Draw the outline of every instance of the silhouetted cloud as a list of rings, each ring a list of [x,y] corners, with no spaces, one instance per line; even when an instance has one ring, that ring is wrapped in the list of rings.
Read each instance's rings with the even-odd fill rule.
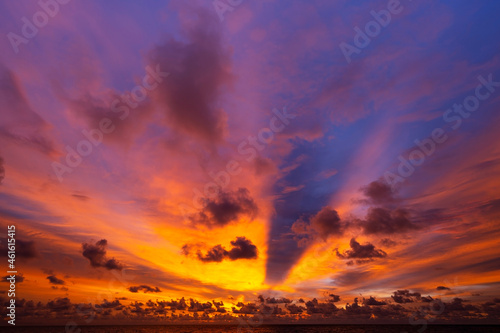
[[[203,225],[209,227],[222,227],[245,216],[250,220],[253,220],[257,214],[258,208],[253,199],[251,198],[248,190],[244,188],[241,188],[234,192],[220,192],[215,199],[206,199],[204,205],[203,209],[199,212],[191,216],[190,219],[195,225]]]
[[[64,298],[57,298],[54,300],[48,302],[47,304],[47,308],[57,312],[71,309],[73,305],[70,300],[70,299],[66,297]]]
[[[99,241],[94,244],[83,243],[82,246],[83,251],[82,253],[85,258],[89,259],[90,263],[92,267],[103,267],[109,270],[121,270],[124,266],[118,262],[115,258],[107,259],[106,254],[107,239],[103,239]]]
[[[255,259],[258,255],[258,251],[256,246],[249,240],[244,237],[237,237],[236,240],[229,242],[234,247],[229,251],[228,255],[231,260],[246,259]]]
[[[53,275],[50,275],[46,277],[48,279],[51,284],[60,285],[64,285],[65,283],[66,282],[61,279],[60,279]]]
[[[373,297],[371,296],[367,299],[363,299],[363,304],[366,305],[370,306],[372,305],[376,306],[385,305],[388,303],[382,301],[378,301]]]
[[[440,291],[445,290],[452,290],[450,288],[443,286],[439,286],[435,289]]]
[[[140,285],[138,286],[132,286],[128,288],[129,291],[135,293],[141,291],[145,293],[157,293],[162,291],[157,287],[153,287],[146,285]]]
[[[214,246],[207,251],[206,254],[202,254],[201,250],[196,250],[196,255],[199,260],[203,262],[220,262],[226,259],[234,260],[245,259],[256,259],[258,256],[258,249],[251,241],[244,237],[237,237],[234,241],[229,242],[233,246],[229,251],[225,249],[221,244]],[[187,256],[190,255],[192,250],[198,245],[186,244],[182,248],[182,253]]]
[[[273,298],[275,297],[269,298],[270,297],[266,298],[266,303],[269,304],[283,304],[290,303],[293,302],[289,299],[284,297],[280,298]]]
[[[319,238],[323,239],[325,241],[331,236],[336,235],[338,236],[343,234],[343,226],[340,218],[336,210],[330,208],[325,206],[315,215],[306,221],[302,218],[296,221],[291,227],[292,231],[296,236],[296,238],[301,246],[308,244],[312,240]]]
[[[371,203],[376,204],[381,204],[393,202],[395,200],[393,194],[391,187],[387,183],[380,181],[374,181],[367,185],[361,188],[361,190]]]
[[[311,315],[314,314],[321,314],[326,316],[330,316],[331,315],[335,312],[339,310],[338,309],[333,303],[333,302],[320,303],[315,297],[314,299],[305,303],[307,311],[307,313]]]
[[[393,293],[395,294],[391,296],[396,303],[401,303],[399,304],[406,303],[411,303],[417,300],[421,300],[421,294],[417,292],[412,293],[408,290],[398,290]]]
[[[371,260],[374,258],[383,258],[387,256],[387,253],[379,249],[375,249],[375,246],[369,243],[362,245],[355,240],[353,237],[350,241],[351,250],[347,250],[342,253],[339,252],[337,248],[335,251],[338,258],[345,259],[361,259],[356,261],[358,263],[364,263],[363,259]]]

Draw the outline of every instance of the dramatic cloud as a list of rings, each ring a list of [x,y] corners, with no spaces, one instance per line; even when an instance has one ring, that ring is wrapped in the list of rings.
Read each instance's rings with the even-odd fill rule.
[[[380,181],[373,181],[368,185],[361,188],[361,190],[365,196],[369,199],[370,203],[377,204],[389,203],[394,201],[393,193],[391,187],[387,183]]]
[[[195,253],[198,259],[203,262],[220,262],[225,259],[229,259],[233,261],[240,259],[256,259],[258,256],[258,249],[251,241],[244,237],[237,237],[236,240],[229,242],[233,247],[228,251],[220,244],[213,247],[206,252],[206,254],[202,254],[201,250],[199,250]],[[191,251],[195,246],[187,244],[182,247],[182,251],[185,256],[190,255]]]
[[[85,258],[89,259],[90,263],[92,267],[103,267],[109,270],[121,270],[124,266],[118,262],[115,258],[107,259],[106,256],[106,252],[107,240],[103,239],[99,241],[94,244],[83,243],[82,246],[83,251],[82,253]]]
[[[209,227],[221,227],[238,220],[243,217],[246,217],[250,220],[254,219],[258,211],[258,207],[252,198],[251,198],[248,190],[244,188],[240,188],[235,192],[220,192],[214,200],[206,199],[203,209],[190,217],[191,221],[196,225],[203,225]]]
[[[373,260],[373,258],[385,258],[387,255],[387,253],[379,249],[375,249],[375,246],[369,243],[362,245],[355,240],[353,237],[350,241],[351,250],[347,250],[342,253],[339,252],[337,248],[335,251],[338,258],[345,259],[361,259],[356,261],[356,263],[360,264],[365,262],[364,258],[369,261]]]
[[[49,275],[48,277],[47,275],[47,278],[51,284],[60,285],[64,285],[65,283],[66,282],[62,280],[53,275]]]
[[[343,226],[340,218],[336,210],[334,210],[328,207],[324,207],[307,222],[302,219],[300,219],[293,224],[291,228],[293,233],[294,233],[299,241],[299,245],[305,245],[310,241],[316,238],[320,238],[326,241],[331,235],[342,235],[343,231]]]
[[[411,303],[415,301],[416,300],[421,300],[421,294],[417,292],[413,293],[409,292],[409,290],[398,290],[393,293],[395,294],[391,296],[394,301],[394,302],[402,304],[403,303]]]
[[[370,306],[372,305],[376,306],[385,305],[388,303],[382,301],[378,301],[373,297],[371,296],[367,299],[363,299],[363,304],[366,305]]]
[[[272,298],[269,297],[264,301],[268,304],[285,304],[293,302],[289,299],[284,297],[282,298],[276,298],[272,297]]]
[[[132,286],[128,288],[129,291],[135,293],[141,291],[145,293],[157,293],[162,291],[157,287],[153,287],[146,285],[141,285],[139,286]]]
[[[233,247],[228,254],[229,259],[233,260],[244,259],[255,259],[258,255],[258,251],[256,246],[249,240],[244,237],[236,237],[238,238],[234,241],[229,242]]]
[[[179,41],[172,38],[151,51],[151,65],[155,67],[158,63],[161,70],[171,74],[154,92],[165,110],[170,127],[210,142],[222,140],[226,124],[226,114],[220,109],[219,102],[223,86],[229,84],[231,80],[230,64],[231,54],[227,48],[223,46],[219,22],[213,12],[203,9],[196,9],[196,23],[190,25],[184,32],[187,41]]]
[[[99,304],[95,304],[96,308],[107,309],[115,309],[119,310],[123,309],[124,306],[120,303],[119,299],[115,299],[114,301],[110,302],[105,299],[104,299],[103,303]]]
[[[398,209],[391,211],[384,208],[370,208],[365,220],[360,222],[365,234],[389,234],[404,233],[410,231],[420,229],[414,223],[410,221],[409,212],[403,209]]]
[[[20,239],[16,239],[15,244],[16,258],[22,258],[29,259],[37,257],[37,252],[35,246],[35,241],[25,241]],[[7,240],[5,239],[1,241],[0,248],[0,257],[7,257],[8,251],[7,244]]]
[[[57,298],[54,300],[48,302],[46,307],[53,311],[58,312],[68,310],[72,308],[73,306],[69,298],[65,297],[66,298]]]
[[[305,303],[307,311],[307,313],[311,315],[314,314],[321,314],[326,316],[330,316],[331,315],[335,312],[339,310],[338,309],[333,303],[333,302],[320,303],[315,297],[314,299]]]

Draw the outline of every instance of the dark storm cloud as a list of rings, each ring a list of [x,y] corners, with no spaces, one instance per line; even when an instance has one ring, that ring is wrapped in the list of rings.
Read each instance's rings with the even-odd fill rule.
[[[368,201],[374,204],[379,204],[390,203],[395,200],[393,194],[391,187],[387,183],[380,181],[374,181],[369,184],[365,186],[360,189],[363,193],[368,199]]]
[[[25,241],[20,239],[16,239],[15,244],[16,258],[22,258],[29,259],[37,257],[37,252],[35,246],[35,241]],[[6,239],[1,241],[0,250],[0,257],[7,257],[8,252],[7,241]]]
[[[205,262],[220,262],[226,259],[233,260],[231,261],[242,259],[256,259],[258,256],[258,249],[251,241],[244,237],[237,237],[236,240],[229,242],[233,246],[229,251],[225,249],[221,244],[214,246],[207,251],[206,254],[202,254],[201,250],[197,250],[196,256],[200,261]],[[187,256],[190,255],[192,250],[198,246],[190,244],[185,244],[182,248],[182,253]]]
[[[410,219],[410,215],[408,211],[401,209],[390,210],[383,208],[370,208],[365,220],[360,222],[365,234],[388,234],[405,233],[410,231],[420,229]]]
[[[140,285],[138,286],[132,286],[128,288],[129,291],[135,293],[141,291],[145,293],[157,293],[162,291],[157,287],[153,287],[146,285]]]
[[[60,285],[64,285],[65,283],[66,282],[61,279],[60,279],[53,275],[50,275],[46,277],[48,279],[51,284]]]
[[[94,244],[96,245],[85,243],[82,244],[82,255],[89,260],[92,267],[103,267],[109,270],[120,270],[124,267],[114,258],[108,259],[106,256],[106,252],[107,240],[103,239],[99,241]]]
[[[304,246],[315,239],[319,238],[325,241],[331,236],[335,235],[339,236],[343,234],[344,227],[338,214],[337,211],[325,206],[317,214],[313,216],[307,222],[302,218],[297,221],[292,225],[291,230],[295,234],[300,246]]]
[[[151,64],[155,66],[159,64],[161,70],[170,73],[168,79],[154,92],[165,111],[170,125],[175,129],[210,142],[216,142],[222,140],[226,122],[226,115],[218,106],[223,86],[231,82],[230,64],[231,54],[223,45],[221,27],[216,17],[212,12],[205,9],[197,9],[193,11],[197,17],[195,23],[190,25],[184,32],[187,41],[181,41],[171,38],[162,45],[156,47],[150,54]]]
[[[356,261],[358,264],[365,262],[363,259],[372,260],[375,258],[385,258],[387,255],[387,253],[379,249],[375,249],[375,246],[373,244],[369,243],[362,245],[355,240],[353,237],[350,241],[351,250],[347,250],[342,253],[339,252],[337,248],[335,251],[338,258],[345,259],[361,259]]]
[[[214,323],[229,322],[239,323],[233,315],[262,315],[271,320],[276,319],[281,319],[288,324],[290,319],[298,319],[295,315],[308,313],[309,317],[301,318],[305,324],[316,322],[320,318],[334,318],[351,322],[353,318],[370,320],[373,324],[378,323],[367,318],[391,319],[399,323],[402,319],[407,320],[411,313],[416,314],[415,309],[405,307],[369,296],[368,298],[354,298],[353,303],[347,303],[344,308],[335,306],[330,298],[322,302],[315,298],[298,304],[292,303],[275,303],[271,306],[264,303],[238,302],[229,311],[223,308],[223,301],[204,302],[191,298],[187,302],[184,297],[180,299],[168,301],[160,300],[143,302],[135,301],[127,305],[121,304],[119,300],[109,301],[105,300],[100,304],[73,304],[69,298],[58,298],[44,304],[40,302],[36,304],[31,300],[20,299],[16,301],[16,313],[27,319],[56,317],[68,319],[77,315],[87,315],[97,319],[110,318],[122,320],[127,319],[147,319],[158,320],[159,316],[170,319],[178,323],[187,320],[201,320]],[[472,320],[479,324],[484,318],[496,323],[500,317],[500,302],[490,301],[479,304],[472,304],[467,299],[455,298],[449,302],[443,302],[438,299],[431,303],[419,304],[420,313],[439,313],[439,319],[445,322],[455,323],[463,319]],[[406,290],[398,290],[394,294],[399,296],[416,298],[419,293],[411,293]],[[0,297],[0,305],[8,306],[8,301]]]
[[[258,208],[252,197],[246,188],[241,188],[234,192],[220,192],[215,199],[206,199],[204,205],[203,209],[199,212],[191,216],[190,219],[194,225],[203,225],[209,227],[222,227],[243,217],[247,217],[251,220],[254,219],[258,212]]]

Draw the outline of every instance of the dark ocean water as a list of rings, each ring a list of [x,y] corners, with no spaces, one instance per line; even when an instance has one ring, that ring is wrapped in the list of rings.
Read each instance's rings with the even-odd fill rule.
[[[420,326],[398,325],[264,325],[259,327],[249,328],[234,326],[203,326],[199,325],[187,326],[84,326],[78,327],[81,329],[80,333],[160,333],[164,332],[179,333],[195,333],[199,332],[214,333],[366,333],[404,333],[419,332]],[[420,333],[458,333],[462,332],[466,333],[485,332],[500,333],[500,326],[470,326],[448,325],[438,325],[434,326],[429,326]],[[65,333],[64,327],[18,327],[0,327],[0,332],[39,333]],[[80,331],[76,330],[75,333]]]

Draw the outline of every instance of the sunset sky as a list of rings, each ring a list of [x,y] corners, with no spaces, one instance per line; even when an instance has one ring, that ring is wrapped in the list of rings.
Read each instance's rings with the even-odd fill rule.
[[[262,313],[266,306],[274,309],[266,317],[269,321],[378,319],[407,322],[418,309],[443,304],[443,310],[423,311],[415,319],[500,321],[500,43],[499,1],[373,1],[267,0],[165,1],[0,0],[0,12],[0,214],[2,277],[7,274],[6,240],[8,224],[16,226],[18,324],[60,323],[94,324],[126,319],[134,321],[221,320]],[[0,301],[6,303],[8,284],[2,279]]]

